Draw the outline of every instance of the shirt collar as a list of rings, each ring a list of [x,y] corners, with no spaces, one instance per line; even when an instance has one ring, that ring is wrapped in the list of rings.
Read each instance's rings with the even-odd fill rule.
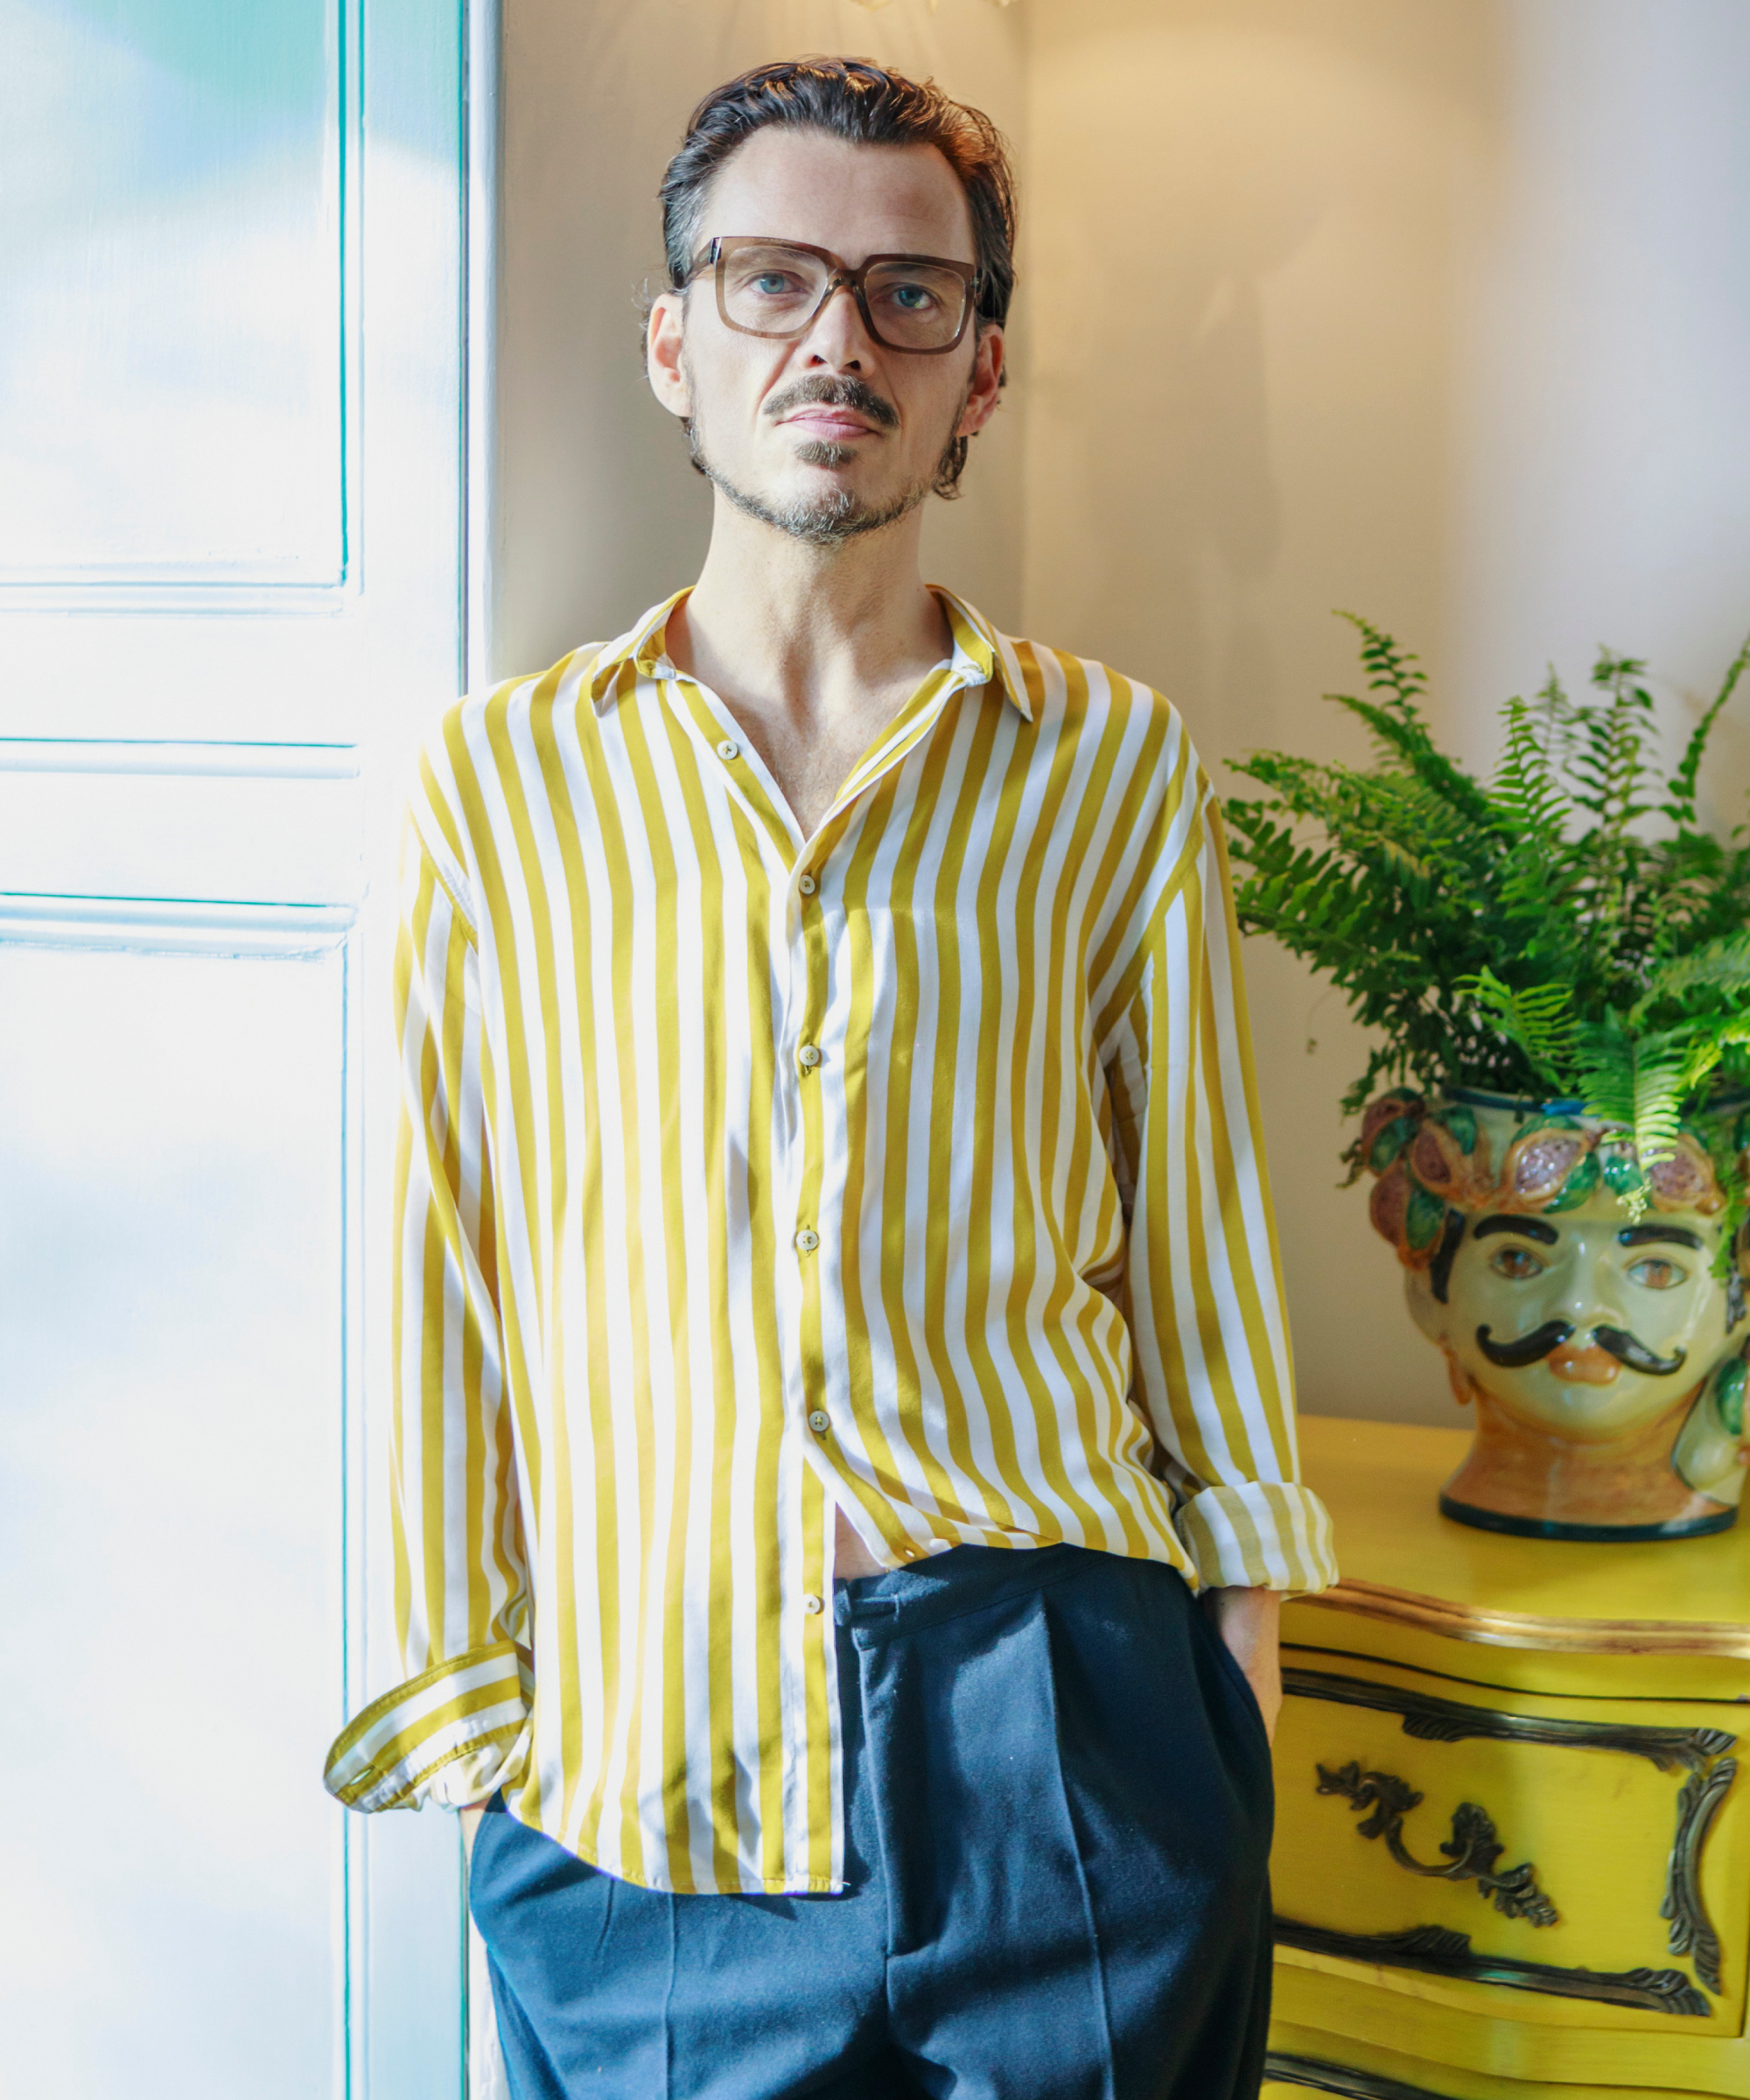
[[[977,612],[945,586],[932,585],[949,620],[953,647],[951,674],[967,686],[995,682],[1025,720],[1032,721],[1032,707],[1026,688],[995,628]],[[682,589],[643,614],[632,628],[603,648],[594,661],[590,681],[592,702],[599,713],[620,690],[620,673],[629,663],[640,677],[658,677],[665,662],[666,632],[669,616],[688,592]]]

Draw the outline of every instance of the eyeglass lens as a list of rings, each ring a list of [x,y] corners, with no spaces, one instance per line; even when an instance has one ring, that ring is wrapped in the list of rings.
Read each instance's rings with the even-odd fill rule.
[[[758,333],[780,335],[801,332],[820,305],[831,271],[821,258],[780,243],[738,245],[722,255],[720,283],[724,315],[733,326]],[[897,262],[878,263],[864,278],[864,295],[873,333],[891,348],[935,349],[954,341],[961,328],[968,290],[965,280],[954,271],[925,262]]]

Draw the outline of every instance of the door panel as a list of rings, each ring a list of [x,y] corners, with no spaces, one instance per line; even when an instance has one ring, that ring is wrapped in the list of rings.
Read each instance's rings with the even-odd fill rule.
[[[0,1745],[0,1788],[10,1805],[6,1910],[17,1936],[5,1969],[7,2085],[21,2094],[177,2094],[180,2100],[302,2100],[331,2089],[344,2020],[345,1916],[341,1830],[316,1781],[333,1711],[343,1633],[342,1090],[334,1084],[343,1025],[341,951],[297,961],[0,948],[0,1252],[6,1366],[0,1451],[8,1519],[0,1534],[0,1588],[27,1608],[7,1614],[6,1680],[24,1691]]]
[[[382,1479],[388,1300],[381,1208],[391,1180],[396,1076],[386,1017],[396,812],[417,738],[463,682],[467,21],[452,0],[0,0],[0,271],[8,298],[0,369],[0,1666],[10,1689],[0,1843],[0,2084],[64,2100],[432,2100],[462,2092],[465,2015],[458,1831],[447,1816],[349,1818],[320,1789],[323,1752],[346,1716],[395,1679]]]
[[[0,270],[8,286],[9,320],[0,351],[0,388],[10,399],[0,460],[0,578],[41,585],[339,584],[345,571],[341,178],[344,167],[341,22],[334,0],[286,0],[241,8],[231,0],[60,0],[52,6],[26,3],[7,10],[8,124],[0,130]]]
[[[0,267],[7,321],[0,346],[0,737],[359,744],[401,734],[452,695],[458,678],[465,338],[465,0],[0,0]]]

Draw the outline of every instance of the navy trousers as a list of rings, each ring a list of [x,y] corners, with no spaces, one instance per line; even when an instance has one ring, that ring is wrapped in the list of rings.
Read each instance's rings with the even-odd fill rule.
[[[1059,1545],[1026,1551],[962,1547],[916,1568],[838,1584],[835,1600],[846,1762],[848,1894],[820,1896],[664,1895],[595,1871],[501,1810],[482,1817],[472,1858],[471,1907],[488,1950],[501,2042],[514,2100],[1255,2100],[1262,2077],[1271,1958],[1266,1864],[1273,1812],[1268,1744],[1250,1688],[1180,1577],[1166,1565]]]

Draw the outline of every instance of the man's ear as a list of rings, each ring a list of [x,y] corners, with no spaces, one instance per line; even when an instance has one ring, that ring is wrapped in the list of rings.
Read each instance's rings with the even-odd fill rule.
[[[647,377],[659,403],[677,418],[687,419],[693,410],[685,375],[683,360],[685,294],[671,290],[661,293],[653,303],[647,325]]]
[[[981,430],[997,410],[1003,377],[1005,351],[1004,332],[1000,325],[991,324],[978,329],[969,396],[955,432],[956,438],[970,437]]]

